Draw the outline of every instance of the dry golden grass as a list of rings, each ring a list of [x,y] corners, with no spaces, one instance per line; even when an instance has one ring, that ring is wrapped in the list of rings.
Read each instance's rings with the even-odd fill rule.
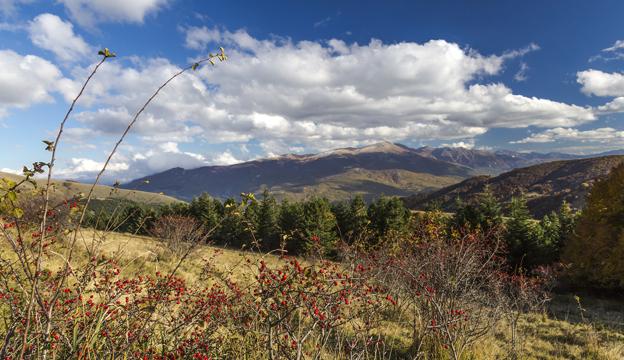
[[[598,301],[589,299],[583,306],[594,314],[589,321],[583,322],[568,298],[558,298],[552,308],[554,314],[536,313],[523,316],[519,324],[521,359],[602,359],[609,360],[624,359],[624,324],[614,310],[622,307],[622,303],[612,302],[607,305]],[[158,271],[165,273],[173,268],[177,262],[176,257],[158,240],[148,237],[126,234],[108,233],[84,229],[80,234],[78,256],[83,259],[87,258],[89,249],[95,244],[99,244],[102,252],[108,256],[118,258],[123,266],[121,271],[129,276],[139,273],[154,273]],[[252,274],[243,274],[242,271],[251,271],[249,266],[244,266],[246,259],[257,260],[261,258],[270,265],[276,265],[280,261],[278,256],[261,254],[205,245],[200,245],[193,252],[187,261],[182,264],[177,274],[192,284],[198,280],[206,261],[222,272],[232,272],[235,279],[242,279]],[[509,328],[502,323],[490,336],[480,343],[467,355],[466,359],[504,359],[509,357]],[[397,349],[396,355],[400,358],[400,354],[409,346],[409,330],[396,323],[388,322],[382,331]],[[62,263],[62,257],[48,259],[47,268],[58,268]],[[0,248],[7,250],[4,244]],[[616,320],[609,324],[609,319]]]
[[[615,360],[624,358],[624,333],[615,329],[607,329],[597,330],[594,325],[552,319],[544,314],[529,314],[521,318],[519,325],[519,331],[522,337],[520,347],[523,359],[596,359]],[[487,351],[491,354],[503,354],[508,350],[505,346],[509,331],[502,325],[495,333],[492,341],[488,341],[483,348],[477,350],[476,355],[488,355]],[[479,356],[479,358],[491,358],[488,356]]]
[[[615,301],[608,306],[596,300],[589,299],[585,306],[589,312],[604,312],[605,318],[595,314],[592,324],[583,323],[572,305],[560,298],[552,306],[556,315],[530,314],[523,317],[518,327],[522,337],[522,359],[602,359],[609,360],[624,359],[624,323],[609,324],[607,320],[612,319],[618,314],[612,310],[624,305]],[[171,269],[173,258],[167,256],[167,249],[158,241],[148,237],[119,234],[105,233],[104,247],[111,255],[119,249],[126,260],[132,260],[132,264],[125,269],[129,272],[142,271],[163,271]],[[245,258],[259,259],[261,256],[268,264],[278,264],[278,256],[258,254],[204,245],[196,249],[189,260],[180,269],[179,274],[189,281],[194,281],[199,275],[204,261],[211,261],[212,265],[223,271],[234,271],[234,275],[243,275],[236,273],[248,268],[241,265]],[[502,324],[487,340],[475,347],[471,356],[480,359],[506,358],[509,350],[507,346],[509,333],[508,328]],[[409,331],[393,323],[388,323],[384,332],[393,338],[395,344],[408,345],[409,341],[406,337]],[[84,231],[84,239],[93,238],[94,231]]]
[[[80,252],[84,254],[94,243],[98,243],[104,255],[118,259],[120,264],[126,264],[122,270],[129,276],[139,273],[154,273],[158,271],[166,273],[172,270],[176,266],[180,259],[175,253],[167,248],[164,243],[157,239],[145,236],[88,230],[82,230],[79,236],[80,245]],[[198,281],[203,269],[208,265],[219,271],[232,274],[234,279],[242,280],[243,276],[242,272],[250,267],[243,265],[248,258],[256,264],[261,258],[269,265],[276,265],[280,261],[278,256],[270,254],[263,254],[208,245],[199,245],[191,253],[188,259],[182,262],[176,274],[191,283]]]

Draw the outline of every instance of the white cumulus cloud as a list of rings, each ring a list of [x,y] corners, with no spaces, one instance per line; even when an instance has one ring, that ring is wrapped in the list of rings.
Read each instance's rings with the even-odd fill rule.
[[[90,180],[95,178],[104,165],[104,161],[98,161],[87,158],[72,158],[67,165],[56,170],[56,176],[63,178],[68,178],[82,180]],[[112,176],[114,178],[118,173],[125,172],[131,168],[127,162],[119,161],[112,161],[108,164],[105,178]]]
[[[47,60],[33,55],[21,55],[11,50],[0,50],[0,72],[0,115],[5,114],[10,107],[25,108],[34,104],[46,102],[52,102],[54,93],[60,93],[64,95],[67,100],[74,88],[73,82],[65,78],[60,70],[53,64]]]
[[[528,137],[521,140],[510,142],[515,144],[538,143],[548,143],[558,141],[596,142],[601,143],[624,143],[624,131],[617,130],[609,127],[592,129],[593,130],[580,130],[573,128],[565,128],[560,127],[533,134]]]
[[[125,182],[148,175],[167,170],[176,167],[181,167],[187,169],[210,165],[230,165],[243,162],[234,156],[230,150],[212,153],[209,157],[197,153],[180,150],[178,142],[169,141],[150,147],[144,151],[137,151],[131,146],[124,147],[114,156],[103,177],[103,183],[111,183],[117,180]],[[58,177],[81,180],[93,180],[104,164],[103,160],[96,160],[89,158],[71,158],[69,162],[64,163],[56,172]]]
[[[594,95],[604,97],[614,97],[608,103],[595,107],[595,114],[607,114],[624,112],[624,73],[615,72],[611,73],[593,69],[577,72],[577,82],[582,85],[581,91],[587,95]]]
[[[317,152],[339,147],[364,145],[382,140],[401,141],[445,140],[460,146],[474,146],[474,137],[486,133],[490,128],[555,127],[573,127],[596,119],[595,109],[547,99],[516,94],[506,85],[490,78],[504,71],[505,62],[539,48],[534,44],[497,55],[486,55],[444,40],[433,40],[425,43],[405,42],[388,44],[372,39],[368,44],[348,43],[339,39],[294,42],[284,38],[257,39],[243,30],[231,31],[215,28],[185,28],[186,46],[204,54],[222,44],[229,56],[229,61],[186,73],[164,89],[140,118],[131,134],[141,140],[137,151],[128,155],[129,170],[124,174],[141,176],[175,166],[192,167],[214,164],[229,164],[242,161],[227,149],[211,155],[181,151],[179,144],[203,141],[233,149],[253,143],[265,153],[241,154],[245,159],[289,152]],[[93,138],[121,133],[136,111],[157,87],[181,68],[164,58],[135,58],[129,60],[119,59],[107,63],[96,76],[81,100],[83,111],[76,114],[67,134]],[[90,69],[78,67],[72,71],[72,79],[85,78]]]
[[[80,24],[84,26],[92,26],[98,23],[105,22],[119,22],[142,23],[147,15],[157,12],[167,4],[170,0],[57,0],[61,3],[64,4],[72,17]]]
[[[458,141],[460,142],[446,143],[442,144],[441,146],[445,147],[456,148],[460,148],[471,149],[475,148],[475,144],[474,141]]]
[[[31,41],[37,46],[41,48],[52,52],[61,60],[66,62],[79,60],[93,53],[91,47],[79,36],[74,33],[73,26],[70,22],[64,21],[56,15],[47,13],[36,16],[30,23],[28,29]]]
[[[581,91],[587,95],[606,96],[624,96],[624,74],[615,72],[613,73],[608,73],[598,70],[590,69],[588,70],[577,72],[577,82],[582,86]]]

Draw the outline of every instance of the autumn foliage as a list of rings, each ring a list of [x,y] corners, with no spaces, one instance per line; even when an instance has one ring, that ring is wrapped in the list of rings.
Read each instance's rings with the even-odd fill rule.
[[[613,290],[624,290],[624,227],[624,166],[620,165],[612,171],[608,178],[595,184],[588,197],[587,204],[578,222],[575,233],[566,244],[563,258],[570,265],[569,274],[573,284],[580,286]]]

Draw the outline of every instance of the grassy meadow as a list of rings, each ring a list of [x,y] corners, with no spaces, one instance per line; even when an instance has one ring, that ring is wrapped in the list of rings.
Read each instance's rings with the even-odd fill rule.
[[[624,300],[607,300],[589,296],[581,298],[582,311],[572,293],[554,295],[543,311],[522,314],[518,326],[522,359],[624,359]],[[86,261],[95,242],[105,256],[116,259],[123,265],[121,275],[130,277],[140,274],[172,271],[179,258],[160,241],[150,237],[85,229],[80,231],[77,255],[78,261]],[[188,287],[205,287],[208,280],[202,279],[202,270],[207,262],[218,271],[229,274],[240,283],[253,282],[257,272],[249,272],[250,267],[243,265],[249,260],[253,262],[265,261],[268,266],[279,266],[284,260],[277,255],[238,250],[201,244],[191,254],[187,261],[183,262],[176,274],[188,281]],[[469,359],[504,359],[508,357],[509,332],[506,322],[501,322],[498,326],[470,350],[463,358]],[[394,358],[404,358],[410,343],[409,335],[410,329],[403,324],[387,320],[380,331],[392,341]],[[62,266],[62,258],[53,256],[45,265],[51,268]],[[312,262],[302,259],[302,263]]]

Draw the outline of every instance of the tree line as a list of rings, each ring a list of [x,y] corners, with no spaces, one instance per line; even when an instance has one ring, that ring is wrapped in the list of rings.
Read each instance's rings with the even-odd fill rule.
[[[453,215],[436,210],[412,213],[398,197],[382,197],[368,204],[359,195],[348,201],[334,202],[318,197],[296,202],[286,200],[279,202],[267,190],[243,208],[234,198],[221,201],[204,193],[188,203],[176,203],[156,207],[133,203],[99,206],[97,210],[89,212],[88,225],[97,228],[151,236],[150,230],[156,220],[164,216],[189,216],[201,223],[206,231],[211,231],[210,240],[213,244],[238,248],[258,247],[262,252],[283,249],[294,255],[302,255],[314,248],[321,248],[324,256],[334,257],[340,243],[359,244],[367,248],[384,246],[394,238],[411,236],[427,221],[435,216],[435,226],[444,233],[477,231],[485,233],[496,232],[504,241],[509,262],[512,267],[529,269],[559,261],[565,239],[573,233],[577,215],[566,202],[556,211],[539,220],[532,219],[524,196],[513,198],[509,204],[500,204],[487,188],[474,202],[465,203],[458,199],[457,210]]]
[[[349,201],[333,203],[324,198],[316,197],[296,202],[286,200],[279,202],[268,191],[264,191],[257,201],[255,198],[243,207],[233,198],[221,201],[204,193],[188,203],[175,203],[156,207],[130,202],[120,203],[113,201],[98,204],[88,215],[87,225],[98,229],[148,235],[155,221],[164,216],[187,216],[198,220],[206,231],[211,231],[210,242],[214,244],[239,248],[259,247],[263,252],[284,248],[289,254],[300,255],[305,253],[313,246],[320,245],[325,255],[332,256],[335,252],[338,241],[343,240],[349,243],[362,239],[381,239],[393,234],[403,234],[409,230],[410,212],[398,197],[382,197],[369,205],[359,195]]]

